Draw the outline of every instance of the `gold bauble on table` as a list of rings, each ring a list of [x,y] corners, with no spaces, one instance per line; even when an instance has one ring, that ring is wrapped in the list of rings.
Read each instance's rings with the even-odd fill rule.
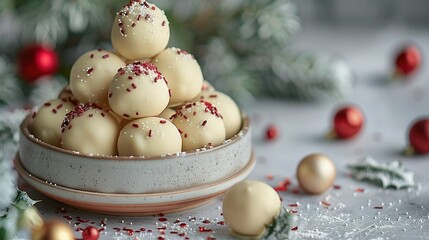
[[[305,192],[312,194],[319,194],[324,192],[330,188],[333,184],[335,180],[336,174],[336,169],[334,164],[331,159],[321,154],[311,154],[302,159],[298,166],[296,175],[300,186]]]
[[[53,220],[45,222],[42,227],[38,229],[34,229],[32,233],[32,240],[75,240],[74,235],[71,228],[66,224],[62,222],[54,220]]]

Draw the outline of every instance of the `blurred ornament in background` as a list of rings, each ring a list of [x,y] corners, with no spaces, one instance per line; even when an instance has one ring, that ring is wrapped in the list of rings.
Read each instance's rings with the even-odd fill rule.
[[[364,116],[362,112],[357,106],[351,106],[347,105],[349,106],[344,106],[337,109],[333,119],[333,129],[329,132],[327,137],[330,138],[349,139],[357,136],[360,132],[364,124]]]
[[[59,65],[59,61],[58,56],[55,50],[45,45],[41,44],[34,44],[32,45],[24,46],[19,52],[17,61],[18,67],[17,71],[20,76],[27,82],[32,83],[41,77],[48,76],[55,74],[57,70]]]
[[[419,68],[421,64],[421,55],[420,51],[418,47],[414,45],[406,45],[406,46],[400,49],[396,56],[394,66],[394,76],[397,77],[407,77],[411,75],[416,72]]]
[[[410,146],[406,149],[406,155],[410,155],[414,153],[422,154],[426,154],[429,153],[429,118],[420,118],[412,123],[411,127],[409,131],[409,142]]]

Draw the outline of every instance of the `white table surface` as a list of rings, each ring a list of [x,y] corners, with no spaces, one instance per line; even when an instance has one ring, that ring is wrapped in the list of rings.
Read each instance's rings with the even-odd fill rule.
[[[342,189],[333,189],[321,195],[313,196],[302,194],[295,194],[290,191],[280,193],[285,206],[298,202],[300,206],[294,209],[298,211],[297,231],[291,233],[293,239],[429,239],[429,156],[404,157],[401,153],[407,143],[406,138],[410,122],[418,116],[429,115],[429,64],[426,60],[421,71],[407,83],[383,81],[389,72],[392,56],[396,48],[404,42],[414,42],[420,45],[425,56],[429,55],[429,30],[384,29],[383,31],[373,30],[353,30],[305,29],[297,38],[297,48],[335,53],[343,57],[351,66],[356,76],[356,87],[354,91],[344,103],[353,103],[361,107],[365,113],[366,123],[362,135],[351,141],[328,141],[323,138],[325,133],[329,130],[332,113],[339,103],[317,104],[267,100],[261,100],[246,109],[252,120],[254,149],[257,155],[257,164],[249,178],[263,181],[275,187],[279,181],[287,177],[292,179],[292,189],[297,186],[294,174],[298,163],[305,155],[316,152],[324,153],[332,158],[337,168],[336,184]],[[221,197],[208,205],[182,213],[165,215],[167,222],[157,221],[161,216],[139,217],[114,217],[83,212],[49,199],[30,189],[30,194],[33,198],[43,200],[36,205],[45,218],[56,218],[68,222],[63,216],[74,217],[70,223],[73,228],[84,228],[88,225],[100,226],[101,221],[107,217],[106,231],[102,232],[101,239],[156,239],[160,236],[170,239],[185,239],[170,231],[184,231],[189,239],[206,239],[212,237],[219,239],[233,239],[228,233],[228,225],[222,225]],[[405,167],[415,171],[416,179],[420,187],[412,190],[384,190],[376,186],[351,179],[345,166],[368,154],[380,161],[401,160]],[[280,137],[276,141],[268,142],[264,140],[264,130],[271,122],[280,128]],[[145,228],[144,232],[129,235],[127,231],[115,231],[114,228],[137,230]],[[186,228],[180,228],[174,223],[177,219],[188,224]],[[90,221],[75,225],[77,216]],[[199,232],[199,226],[213,230],[209,232]],[[21,233],[17,239],[26,239],[29,234]],[[364,188],[364,193],[356,193],[356,188]],[[328,208],[320,202],[325,201],[331,204]],[[158,230],[166,225],[165,234]],[[81,232],[75,231],[76,237],[81,238]],[[275,179],[269,180],[266,175],[272,175]],[[383,209],[375,209],[376,206],[383,206]],[[207,219],[211,222],[207,224],[202,221]]]

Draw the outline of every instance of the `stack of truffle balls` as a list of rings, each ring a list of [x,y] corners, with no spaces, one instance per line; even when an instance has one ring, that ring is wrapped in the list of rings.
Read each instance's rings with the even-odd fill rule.
[[[79,57],[72,67],[69,84],[60,94],[58,99],[50,100],[33,113],[29,129],[34,136],[45,143],[84,154],[115,156],[143,156],[148,157],[175,154],[179,152],[211,147],[221,144],[238,133],[241,127],[241,113],[235,102],[225,94],[216,91],[204,79],[200,66],[193,56],[185,51],[175,47],[166,48],[170,37],[169,23],[163,11],[153,4],[143,1],[132,1],[118,12],[113,24],[111,35],[113,51],[99,49],[90,51]]]

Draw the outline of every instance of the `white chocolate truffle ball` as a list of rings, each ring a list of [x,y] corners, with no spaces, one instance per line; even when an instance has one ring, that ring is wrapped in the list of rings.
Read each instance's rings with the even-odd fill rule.
[[[221,116],[214,105],[208,102],[202,101],[199,102],[189,103],[185,105],[179,110],[176,113],[173,119],[173,123],[178,129],[181,134],[182,139],[183,151],[193,150],[204,147],[212,147],[221,144],[225,139],[225,127]]]
[[[75,105],[66,100],[58,99],[54,99],[56,100],[51,100],[45,103],[39,108],[37,112],[33,113],[31,123],[29,127],[29,132],[40,140],[51,145],[60,147],[61,131],[61,127],[64,118],[66,114],[74,109]]]
[[[161,72],[168,82],[171,92],[171,96],[169,106],[177,106],[196,97],[201,92],[203,80],[203,75],[200,67],[198,63],[191,54],[187,53],[187,52],[177,48],[168,48],[152,59],[152,63],[156,65],[159,71]]]
[[[182,142],[178,129],[170,122],[165,119],[156,117],[146,117],[148,118],[143,118],[132,121],[125,125],[120,132],[118,140],[118,152],[120,156],[142,156],[151,157],[177,153],[181,152]]]
[[[202,86],[201,90],[202,92],[207,91],[216,91],[214,87],[211,83],[206,80],[204,80]]]
[[[120,69],[113,79],[110,86],[108,96],[109,105],[114,112],[125,119],[133,119],[159,115],[167,106],[170,97],[170,93],[167,82],[154,65],[148,62],[134,62],[133,64],[129,64],[125,67]]]
[[[99,155],[112,156],[117,154],[117,143],[118,135],[120,130],[118,121],[109,113],[103,110],[95,104],[78,105],[75,109],[67,114],[62,125],[62,130],[61,147],[70,150],[82,153],[82,154]]]
[[[81,103],[94,103],[104,108],[108,108],[107,100],[108,90],[112,79],[120,68],[126,65],[124,61],[119,57],[108,51],[99,49],[90,51],[82,55],[74,64],[71,70],[70,77],[70,87],[73,94]]]
[[[69,84],[67,84],[62,90],[58,96],[58,98],[64,100],[62,101],[67,101],[77,106],[78,105],[80,104],[79,100],[74,96],[72,92]]]
[[[144,1],[132,1],[121,10],[118,12],[113,24],[111,36],[112,45],[117,52],[128,60],[138,60],[151,58],[165,49],[169,41],[170,35],[169,23],[165,14],[165,13],[156,6],[143,0]]]
[[[324,155],[315,153],[316,154],[311,154],[303,158],[300,162],[297,168],[296,174],[298,181],[299,185],[302,189],[308,193],[313,194],[320,194],[326,191],[331,188],[334,183],[336,176],[336,169],[334,164],[332,160],[328,157]]]
[[[199,97],[196,98],[199,100],[204,100],[209,102],[216,106],[216,107],[222,116],[225,125],[226,133],[226,139],[230,138],[237,134],[241,128],[242,122],[240,110],[234,100],[225,94],[217,91],[212,91],[210,92],[202,92]]]
[[[225,221],[230,227],[234,235],[237,235],[253,237],[259,236],[263,234],[266,226],[272,223],[279,213],[281,206],[281,201],[276,191],[268,185],[258,181],[246,180],[232,186],[226,193],[223,202],[223,214]]]
[[[172,121],[173,117],[176,113],[176,110],[175,110],[171,108],[167,108],[157,116],[163,118],[167,120]]]

